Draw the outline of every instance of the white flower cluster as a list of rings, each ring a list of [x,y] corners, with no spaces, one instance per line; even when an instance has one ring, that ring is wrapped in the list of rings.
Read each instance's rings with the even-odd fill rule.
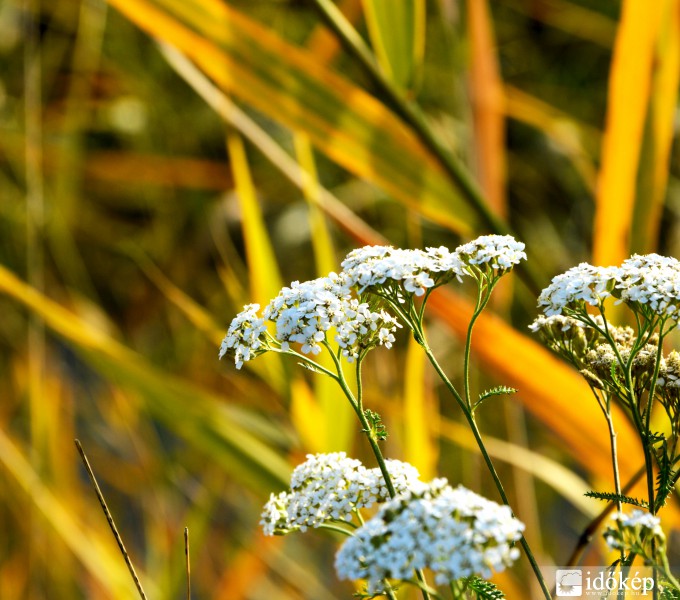
[[[337,333],[335,339],[350,363],[357,359],[361,351],[378,345],[382,345],[389,349],[395,341],[394,333],[401,325],[396,318],[384,310],[372,311],[367,303],[360,303],[355,299],[351,299],[345,311],[347,319],[336,325]]]
[[[389,493],[379,468],[367,469],[359,460],[348,458],[344,452],[308,455],[307,460],[294,470],[291,479],[290,491],[272,494],[264,508],[260,522],[266,535],[282,534],[295,530],[305,531],[309,527],[314,528],[330,521],[351,521],[354,511],[389,500]],[[416,467],[396,460],[387,460],[386,465],[396,493],[403,493],[415,486],[422,485]]]
[[[660,316],[670,316],[675,320],[680,319],[680,260],[655,254],[634,255],[622,263],[621,267],[597,267],[584,262],[553,278],[549,286],[543,290],[538,300],[538,306],[543,308],[545,315],[560,315],[564,311],[582,312],[587,304],[594,306],[601,306],[605,299],[612,296],[627,304],[636,311],[651,312]]]
[[[574,318],[561,315],[550,315],[552,316],[539,315],[529,326],[530,330],[535,333],[540,332],[558,332],[565,333],[573,328],[581,328],[586,327],[584,323]]]
[[[383,310],[352,297],[352,288],[357,287],[360,295],[367,288],[384,285],[394,291],[401,302],[406,294],[422,296],[430,289],[466,275],[474,275],[471,265],[486,266],[499,271],[507,270],[526,257],[523,244],[508,236],[489,235],[481,237],[451,252],[445,247],[417,250],[399,249],[386,246],[368,246],[351,251],[342,263],[343,272],[301,283],[297,281],[286,287],[266,306],[261,317],[257,314],[259,305],[249,304],[232,322],[220,349],[220,358],[226,354],[233,355],[237,368],[241,368],[245,362],[272,348],[268,343],[275,340],[286,353],[292,344],[300,344],[302,354],[320,354],[330,328],[336,330],[335,340],[349,362],[357,360],[364,351],[379,345],[390,348],[395,340],[394,334],[400,326],[395,317]],[[275,323],[273,338],[267,331],[265,321]]]
[[[390,348],[395,340],[394,333],[400,325],[394,317],[382,309],[373,312],[368,303],[361,303],[351,296],[350,282],[344,274],[332,273],[328,276],[305,282],[293,282],[290,287],[284,287],[263,311],[264,319],[258,316],[259,305],[248,305],[232,322],[220,350],[220,358],[226,354],[234,355],[236,367],[240,369],[245,362],[271,348],[267,345],[265,319],[275,324],[275,338],[284,352],[289,350],[292,343],[300,344],[302,353],[315,355],[320,352],[327,333],[331,328],[336,328],[335,340],[342,349],[343,354],[351,361],[356,359],[361,351],[380,345]]]
[[[680,386],[680,353],[674,350],[672,350],[665,359],[662,359],[657,384],[660,388],[673,389],[677,390]]]
[[[350,252],[342,263],[343,270],[354,284],[362,291],[367,288],[387,283],[398,282],[406,292],[421,297],[428,288],[433,288],[444,274],[460,277],[463,273],[462,264],[456,254],[443,247],[435,249],[419,250],[400,249],[387,246],[366,246]]]
[[[661,527],[659,518],[646,511],[635,509],[630,514],[616,513],[610,519],[615,522],[605,530],[603,535],[608,546],[612,549],[630,550],[646,543],[651,544],[652,539],[665,542],[665,536]]]
[[[384,579],[409,580],[415,569],[431,568],[438,585],[476,574],[486,578],[512,564],[519,557],[519,550],[511,545],[521,538],[524,525],[513,516],[509,507],[499,505],[460,486],[454,489],[448,485],[446,479],[439,479],[396,497],[383,505],[375,516],[369,520],[346,541],[336,555],[335,568],[340,579],[367,580],[369,594],[383,591]]]
[[[458,247],[457,252],[464,264],[488,266],[493,269],[501,271],[507,270],[518,264],[527,257],[524,251],[525,245],[508,235],[485,235]]]
[[[237,369],[241,368],[244,362],[252,359],[258,354],[266,351],[264,336],[266,329],[264,321],[257,313],[260,307],[258,304],[249,304],[233,319],[226,335],[221,344],[219,358],[228,353],[233,353]]]
[[[346,311],[350,298],[350,288],[346,279],[332,272],[328,277],[321,278],[301,283],[297,281],[293,282],[290,287],[284,287],[274,299],[264,308],[264,317],[276,324],[275,338],[281,343],[282,351],[288,351],[290,342],[302,344],[301,351],[305,354],[318,354],[321,350],[320,342],[324,340],[326,332],[333,326],[344,322],[347,318]]]
[[[395,283],[399,284],[406,293],[422,296],[429,289],[465,275],[470,275],[469,265],[486,266],[499,271],[504,271],[510,269],[526,257],[523,244],[510,236],[486,235],[460,246],[452,252],[444,246],[422,250],[399,249],[386,246],[368,246],[351,251],[342,263],[343,270],[360,290],[377,286]]]
[[[547,288],[543,290],[538,299],[538,307],[544,307],[544,312],[547,316],[560,315],[565,308],[580,307],[585,303],[594,306],[599,306],[607,297],[611,296],[615,278],[615,269],[611,267],[596,267],[586,263],[582,263],[566,272],[555,277]]]
[[[655,313],[661,315],[672,315],[673,319],[677,320],[680,307],[680,262],[674,258],[661,256],[657,254],[635,255],[624,261],[617,273],[617,282],[616,287],[623,302],[645,306]]]

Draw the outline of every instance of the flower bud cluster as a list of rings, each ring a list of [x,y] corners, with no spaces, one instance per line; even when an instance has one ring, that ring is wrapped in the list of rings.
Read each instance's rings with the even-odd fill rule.
[[[499,505],[460,486],[454,489],[443,479],[437,479],[429,484],[416,487],[384,504],[375,516],[368,521],[345,542],[336,555],[336,571],[341,579],[366,579],[369,593],[380,593],[383,589],[385,579],[405,580],[411,577],[414,569],[431,569],[439,586],[474,574],[485,578],[510,566],[519,557],[519,550],[512,545],[521,538],[524,525],[513,516],[509,507]]]
[[[604,540],[611,549],[637,553],[647,557],[651,556],[655,550],[659,550],[665,546],[666,539],[661,527],[659,518],[646,511],[635,509],[630,514],[616,513],[610,519],[614,522],[603,531]]]

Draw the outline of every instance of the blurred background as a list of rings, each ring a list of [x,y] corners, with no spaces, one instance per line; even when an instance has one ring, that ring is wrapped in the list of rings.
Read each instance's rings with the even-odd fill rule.
[[[605,423],[584,382],[531,339],[527,326],[536,315],[536,296],[553,276],[582,261],[617,265],[634,251],[678,255],[680,203],[677,100],[680,51],[679,0],[338,0],[3,0],[0,4],[0,550],[0,599],[134,598],[137,594],[73,445],[82,441],[149,598],[186,598],[183,531],[190,531],[193,599],[349,599],[354,587],[337,581],[331,564],[338,539],[316,532],[265,540],[258,530],[259,511],[271,492],[285,488],[291,470],[309,452],[343,450],[373,466],[369,449],[341,396],[327,383],[276,356],[263,356],[240,371],[216,355],[231,318],[248,302],[268,303],[282,285],[335,271],[349,249],[375,242],[405,247],[454,246],[485,233],[511,233],[526,244],[529,261],[506,280],[475,333],[473,388],[513,385],[519,394],[488,400],[479,421],[540,564],[563,565],[602,503],[582,497],[587,489],[612,490]],[[385,454],[417,464],[425,479],[440,475],[497,499],[458,411],[404,334],[393,351],[375,350],[365,368],[365,405],[381,413],[390,431]],[[432,346],[454,381],[460,382],[462,342],[473,290],[459,284],[433,298],[428,319]],[[643,464],[639,443],[624,417],[617,416],[624,482]],[[497,581],[509,598],[532,598],[531,575],[524,560]],[[581,560],[592,565],[608,561],[597,535]],[[668,532],[680,525],[676,497],[664,511]]]

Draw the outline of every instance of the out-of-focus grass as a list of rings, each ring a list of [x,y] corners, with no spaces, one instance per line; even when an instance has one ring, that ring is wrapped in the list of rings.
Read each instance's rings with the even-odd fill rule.
[[[192,585],[196,598],[349,598],[352,587],[336,581],[331,569],[334,540],[314,533],[269,541],[258,533],[259,508],[306,452],[341,448],[371,461],[351,414],[325,383],[274,356],[265,356],[239,371],[217,360],[218,339],[242,304],[267,301],[280,285],[337,270],[346,250],[362,243],[455,246],[459,240],[489,231],[469,195],[371,76],[324,25],[311,3],[187,0],[61,0],[51,3],[7,1],[0,6],[0,437],[0,598],[133,598],[134,590],[73,449],[73,437],[82,439],[150,598],[178,598],[184,593],[182,529],[192,531]],[[534,288],[580,260],[617,260],[634,250],[678,254],[676,133],[678,0],[658,3],[656,19],[634,17],[634,0],[515,2],[406,2],[390,15],[389,2],[344,0],[337,4],[375,55],[375,63],[401,99],[414,105],[438,140],[471,176],[509,229],[527,244]],[[498,313],[480,321],[475,338],[478,388],[507,384],[520,388],[516,401],[528,431],[528,449],[507,443],[519,421],[490,403],[479,417],[507,478],[523,467],[535,480],[535,502],[521,503],[533,540],[543,540],[542,563],[564,561],[593,509],[565,490],[611,487],[603,424],[577,376],[525,336],[526,325],[534,316],[535,293],[515,275]],[[416,462],[429,477],[436,472],[493,496],[448,399],[403,338],[392,352],[377,351],[365,367],[365,403],[382,413],[391,432],[386,454]],[[460,370],[460,339],[469,309],[464,288],[432,298],[431,340],[455,380]],[[197,94],[175,50],[163,52],[147,32],[179,48],[216,86]],[[623,472],[633,473],[642,462],[636,441],[620,417]],[[510,597],[525,597],[529,578],[521,565],[504,579]],[[667,509],[669,527],[677,526],[675,499]],[[634,71],[629,56],[648,58]],[[551,459],[565,466],[551,474]]]

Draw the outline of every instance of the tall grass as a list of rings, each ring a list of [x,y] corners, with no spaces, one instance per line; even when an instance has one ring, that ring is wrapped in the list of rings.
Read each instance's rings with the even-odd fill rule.
[[[536,495],[520,507],[545,564],[561,564],[600,507],[579,492],[609,480],[608,439],[588,390],[576,374],[528,337],[525,326],[534,317],[535,295],[556,273],[581,260],[614,263],[634,252],[678,253],[676,128],[680,15],[678,0],[604,2],[430,1],[377,1],[246,2],[231,0],[97,0],[40,2],[8,0],[0,7],[0,382],[0,598],[132,598],[136,594],[74,452],[73,438],[82,439],[149,598],[178,598],[185,592],[183,528],[192,531],[192,590],[196,598],[346,598],[353,591],[328,572],[330,545],[322,536],[266,541],[258,532],[259,508],[305,452],[343,448],[368,460],[368,452],[339,399],[312,376],[304,376],[271,355],[238,372],[217,360],[217,347],[232,315],[253,299],[263,304],[289,281],[309,279],[337,268],[347,250],[360,244],[451,245],[480,233],[511,232],[526,243],[530,264],[476,328],[474,349],[480,386],[511,385],[520,390],[508,407],[485,413],[481,426],[495,439],[490,446],[509,474],[527,478]],[[367,363],[365,401],[383,414],[391,430],[388,453],[492,495],[453,407],[440,397],[430,373],[402,339],[395,350]],[[465,289],[432,297],[431,336],[444,365],[457,376],[470,303]],[[643,463],[631,430],[618,414],[623,480]],[[501,584],[511,598],[527,598],[525,574],[518,570]],[[675,498],[667,527],[680,527]]]

